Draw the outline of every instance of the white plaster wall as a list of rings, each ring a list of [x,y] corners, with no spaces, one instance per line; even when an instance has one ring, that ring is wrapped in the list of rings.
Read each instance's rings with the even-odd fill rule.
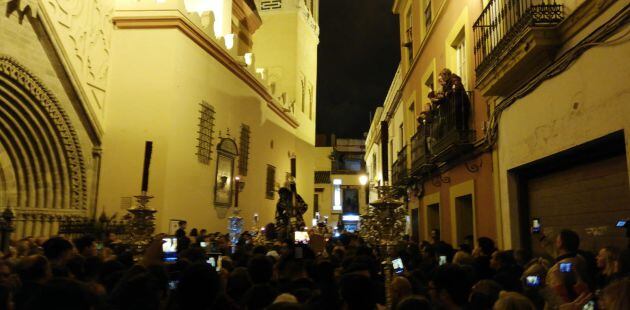
[[[630,43],[626,42],[618,45],[594,47],[586,52],[567,70],[558,76],[544,82],[533,92],[516,102],[503,112],[499,126],[498,152],[500,180],[501,212],[506,248],[510,248],[518,238],[516,229],[512,229],[511,225],[515,219],[515,205],[511,204],[514,194],[509,192],[509,181],[508,170],[587,142],[619,130],[626,130],[626,145],[630,123],[630,64],[627,58],[630,53]]]

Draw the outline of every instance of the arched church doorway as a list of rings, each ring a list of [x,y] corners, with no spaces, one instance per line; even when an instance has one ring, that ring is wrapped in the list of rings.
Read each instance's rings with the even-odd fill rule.
[[[87,215],[87,199],[86,170],[83,156],[77,135],[68,116],[52,93],[35,77],[13,59],[0,56],[0,212],[10,207],[16,216],[14,238],[21,238],[27,236],[47,236],[56,234],[60,223],[74,217],[83,217]]]

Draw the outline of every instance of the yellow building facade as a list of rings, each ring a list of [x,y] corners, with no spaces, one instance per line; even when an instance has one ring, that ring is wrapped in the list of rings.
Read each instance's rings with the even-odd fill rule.
[[[16,214],[17,231],[14,237],[52,235],[62,222],[74,217],[92,217],[102,213],[123,215],[134,202],[133,196],[139,194],[145,141],[153,141],[148,193],[154,197],[149,205],[157,210],[157,232],[168,232],[173,220],[187,220],[190,227],[205,228],[211,231],[225,231],[235,203],[235,178],[240,178],[238,205],[248,230],[257,214],[260,226],[273,221],[278,188],[286,183],[292,156],[297,159],[297,189],[308,204],[312,206],[316,75],[318,34],[316,1],[282,1],[280,7],[266,6],[268,1],[213,0],[69,1],[14,1],[2,2],[1,9],[10,13],[0,18],[1,80],[5,127],[0,149],[0,205],[10,207]],[[231,153],[218,150],[221,141],[233,140],[237,150]]]
[[[392,184],[407,188],[406,200],[411,214],[413,230],[420,239],[428,239],[431,229],[439,228],[445,241],[457,246],[468,236],[494,238],[500,248],[540,250],[531,237],[532,221],[538,220],[547,234],[551,235],[566,227],[580,233],[584,250],[594,250],[603,245],[624,245],[624,230],[615,227],[618,220],[630,217],[629,201],[627,134],[627,36],[627,1],[460,1],[399,0],[394,2],[393,11],[400,16],[401,58],[401,86],[389,91],[397,94],[393,104],[387,101],[377,112],[366,141],[366,160],[371,181],[379,181],[387,173]],[[430,92],[439,90],[438,74],[445,67],[460,77],[471,103],[471,135],[448,141],[447,153],[442,150],[443,119],[428,110],[437,108],[427,105]],[[382,139],[383,127],[380,122],[386,122],[387,138]],[[388,144],[383,152],[382,143]]]
[[[617,221],[630,217],[630,194],[628,178],[628,138],[629,114],[628,55],[630,47],[627,32],[628,1],[556,1],[545,6],[537,2],[521,11],[526,12],[536,9],[540,12],[523,28],[513,26],[513,22],[486,12],[478,18],[476,53],[477,88],[488,100],[491,110],[491,121],[487,133],[487,141],[493,148],[496,202],[501,207],[497,222],[504,248],[530,248],[535,252],[542,251],[530,234],[533,219],[539,220],[546,235],[553,235],[564,228],[572,229],[580,235],[582,249],[592,251],[608,245],[626,246],[625,230],[616,227]],[[504,25],[505,30],[483,27],[493,20]],[[490,1],[487,7],[501,7],[500,1]],[[487,39],[492,33],[498,34],[496,43]],[[531,18],[519,13],[515,21]]]

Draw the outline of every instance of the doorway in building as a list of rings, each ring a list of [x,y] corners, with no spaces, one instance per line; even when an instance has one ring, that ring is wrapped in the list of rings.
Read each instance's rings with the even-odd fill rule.
[[[430,237],[430,232],[435,229],[440,229],[440,207],[439,203],[435,203],[427,206],[427,226],[429,234],[427,237],[428,240]]]
[[[358,189],[354,188],[343,188],[343,202],[342,209],[344,215],[349,214],[359,215],[359,210]]]
[[[543,232],[550,237],[563,229],[571,229],[580,235],[580,249],[596,252],[603,246],[616,246],[624,249],[628,243],[625,229],[615,227],[618,220],[630,218],[630,194],[624,133],[617,132],[538,161],[516,171],[518,183],[521,241],[525,247],[531,247],[533,254],[542,254],[543,250],[538,241],[532,240],[530,232],[532,219],[539,219]]]
[[[455,198],[456,219],[457,227],[457,240],[459,244],[465,243],[467,238],[472,238],[474,241],[474,229],[473,206],[473,202],[472,195],[470,194],[468,195],[460,196]]]

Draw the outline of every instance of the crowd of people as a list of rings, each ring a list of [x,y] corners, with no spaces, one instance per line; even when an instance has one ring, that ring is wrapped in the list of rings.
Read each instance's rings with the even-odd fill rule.
[[[432,231],[432,240],[419,243],[403,237],[397,245],[389,248],[389,257],[400,258],[388,287],[386,281],[383,249],[366,243],[356,234],[345,232],[327,239],[323,246],[316,249],[308,244],[264,238],[255,238],[244,232],[236,244],[231,244],[229,235],[193,230],[187,233],[183,222],[177,233],[177,259],[170,263],[165,263],[162,247],[163,236],[157,236],[141,257],[135,257],[130,250],[110,235],[100,241],[87,234],[71,240],[62,236],[47,238],[26,238],[12,243],[0,262],[0,309],[114,309],[121,310],[183,309],[385,309],[389,303],[393,309],[576,309],[630,309],[630,250],[611,247],[602,248],[597,255],[580,250],[580,237],[572,230],[563,230],[554,239],[540,234],[534,237],[554,256],[530,258],[525,250],[502,251],[497,249],[493,240],[485,237],[467,241],[455,249],[440,239],[439,230]],[[209,260],[216,252],[218,260]]]

